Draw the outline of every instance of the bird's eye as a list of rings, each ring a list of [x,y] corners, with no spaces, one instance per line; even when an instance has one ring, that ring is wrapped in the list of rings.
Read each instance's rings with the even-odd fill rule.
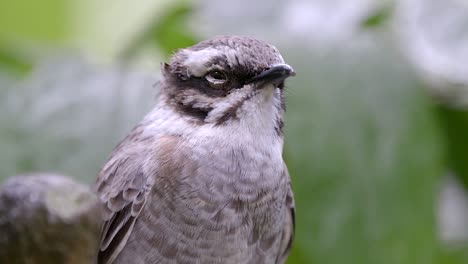
[[[206,79],[209,83],[211,87],[216,89],[220,88],[226,83],[227,79],[227,75],[223,72],[219,70],[214,70],[210,72],[205,76]]]
[[[218,70],[216,70],[211,72],[210,72],[209,76],[213,78],[213,79],[220,80],[224,80],[226,79],[226,75],[222,72]]]

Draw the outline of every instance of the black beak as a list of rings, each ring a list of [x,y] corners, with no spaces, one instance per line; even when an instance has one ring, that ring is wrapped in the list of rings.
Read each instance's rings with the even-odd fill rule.
[[[296,75],[294,69],[290,66],[286,64],[277,64],[279,65],[275,65],[268,69],[255,76],[246,82],[248,83],[246,84],[255,82],[260,83],[258,82],[265,83],[271,83],[277,86],[287,78]]]

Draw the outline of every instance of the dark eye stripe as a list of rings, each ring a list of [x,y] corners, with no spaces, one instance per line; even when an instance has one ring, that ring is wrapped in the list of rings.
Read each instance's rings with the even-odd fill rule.
[[[215,69],[225,74],[227,81],[220,87],[213,88],[210,83],[206,78],[206,76],[201,77],[189,76],[186,75],[186,69],[174,67],[170,65],[165,65],[165,73],[166,81],[176,88],[174,92],[190,89],[196,90],[205,95],[212,97],[224,97],[232,90],[242,88],[248,80],[255,76],[255,73],[247,67],[238,65],[232,68],[225,64],[227,59],[222,56],[214,57],[210,63],[212,68],[214,64],[219,69]],[[214,77],[221,78],[216,72]]]

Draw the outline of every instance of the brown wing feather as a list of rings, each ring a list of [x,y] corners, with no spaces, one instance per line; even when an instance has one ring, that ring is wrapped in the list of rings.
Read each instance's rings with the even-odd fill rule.
[[[285,263],[289,254],[291,250],[295,234],[295,205],[293,193],[291,184],[290,183],[286,199],[287,220],[285,226],[283,230],[279,253],[276,263],[281,264]],[[287,177],[290,178],[286,168],[285,172]]]
[[[141,167],[137,161],[141,159],[141,153],[114,152],[112,157],[101,172],[98,178],[98,193],[103,209],[103,217],[104,223],[101,231],[100,246],[98,256],[98,264],[109,264],[113,262],[125,245],[131,233],[136,220],[146,202],[146,196],[151,187],[148,183],[148,178],[142,171]]]
[[[182,163],[176,161],[187,159],[179,149],[179,138],[175,137],[143,137],[142,132],[142,125],[138,125],[134,130],[122,143],[118,145],[98,177],[97,192],[102,203],[104,223],[101,234],[100,249],[98,255],[98,264],[110,264],[114,261],[125,246],[135,224],[146,203],[148,194],[151,190],[158,175],[164,174],[165,168],[170,167],[169,175],[176,174]],[[154,164],[154,159],[160,160],[164,166],[157,168]],[[155,158],[154,149],[158,149],[158,158]],[[155,147],[148,147],[151,143]],[[171,157],[171,153],[178,154]]]
[[[101,234],[101,239],[100,250],[98,254],[98,264],[105,263],[112,263],[118,255],[124,246],[133,228],[136,218],[131,216],[128,212],[128,207],[125,207],[123,210],[114,214],[115,215],[111,220],[104,223],[103,231]]]

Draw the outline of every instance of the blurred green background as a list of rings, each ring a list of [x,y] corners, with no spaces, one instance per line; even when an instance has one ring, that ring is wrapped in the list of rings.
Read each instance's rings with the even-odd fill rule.
[[[50,171],[69,175],[90,184],[112,149],[156,102],[160,64],[175,50],[219,34],[238,34],[254,36],[276,45],[298,74],[287,83],[288,109],[286,123],[286,143],[284,155],[292,175],[297,207],[297,237],[288,263],[456,264],[468,262],[468,198],[465,187],[468,181],[468,2],[464,0],[328,0],[190,1],[144,0],[136,2],[120,0],[0,0],[0,180],[24,172]]]

